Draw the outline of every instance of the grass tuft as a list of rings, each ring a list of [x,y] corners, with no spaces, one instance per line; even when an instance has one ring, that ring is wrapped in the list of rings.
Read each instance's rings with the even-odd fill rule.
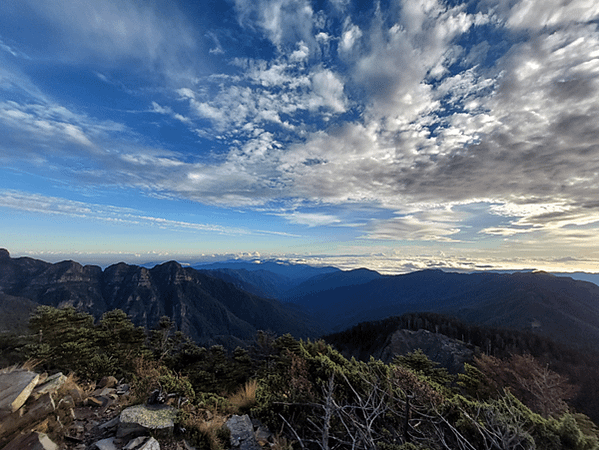
[[[256,404],[256,393],[258,385],[257,380],[250,380],[235,393],[229,397],[229,401],[232,406],[236,408],[240,411],[246,411],[251,408]]]

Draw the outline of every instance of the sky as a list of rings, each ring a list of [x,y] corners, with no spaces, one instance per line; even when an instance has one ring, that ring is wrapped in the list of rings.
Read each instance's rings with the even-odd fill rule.
[[[66,259],[95,264],[160,262],[172,259],[189,262],[208,262],[230,258],[275,258],[348,268],[367,267],[391,274],[427,268],[472,270],[533,268],[552,271],[599,271],[599,3],[594,0],[483,0],[479,1],[393,0],[376,2],[344,0],[93,0],[4,0],[0,2],[0,245],[15,256],[29,256],[53,262]]]

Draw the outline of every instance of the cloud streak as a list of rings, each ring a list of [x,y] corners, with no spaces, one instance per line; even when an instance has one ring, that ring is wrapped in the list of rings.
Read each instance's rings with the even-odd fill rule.
[[[88,219],[112,224],[125,225],[138,225],[150,226],[172,231],[187,231],[235,236],[244,235],[281,235],[289,237],[297,237],[292,234],[263,230],[252,230],[245,228],[238,228],[211,224],[182,221],[144,215],[142,212],[129,208],[89,203],[13,190],[0,190],[0,207],[32,213],[59,215],[79,219]]]

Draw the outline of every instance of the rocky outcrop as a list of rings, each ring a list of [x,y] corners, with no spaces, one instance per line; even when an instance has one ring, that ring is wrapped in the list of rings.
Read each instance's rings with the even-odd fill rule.
[[[413,331],[404,329],[400,329],[389,335],[382,349],[373,356],[389,363],[396,355],[403,355],[421,349],[430,360],[438,363],[452,373],[462,372],[464,367],[464,363],[471,361],[474,353],[472,349],[462,342],[448,337],[442,334],[432,333],[426,330]]]

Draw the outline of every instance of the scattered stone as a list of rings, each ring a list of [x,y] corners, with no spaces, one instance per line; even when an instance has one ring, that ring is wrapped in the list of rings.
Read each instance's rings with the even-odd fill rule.
[[[136,449],[145,443],[148,438],[147,436],[142,436],[136,438],[132,440],[124,447],[123,446],[123,450],[132,450]]]
[[[117,393],[116,389],[112,388],[104,387],[106,388],[102,388],[94,390],[90,395],[90,396],[97,397],[103,397],[101,396],[108,397]]]
[[[92,448],[95,448],[99,450],[118,450],[115,444],[115,439],[116,438],[113,437],[109,438],[103,439],[94,443]]]
[[[69,430],[70,435],[73,436],[81,437],[85,432],[85,428],[83,425],[79,424],[73,424]]]
[[[35,388],[32,393],[32,398],[36,399],[47,393],[54,394],[63,386],[67,379],[68,378],[60,372],[48,377],[42,384],[38,384]]]
[[[97,398],[93,397],[89,397],[85,399],[84,404],[85,406],[100,407],[104,406],[104,405],[103,401]]]
[[[68,395],[67,395],[61,399],[58,403],[57,408],[60,409],[62,408],[67,409],[71,409],[76,407],[75,402],[72,396]]]
[[[14,371],[0,373],[0,415],[8,413],[13,413],[19,409],[28,399],[39,380],[39,375],[33,372],[24,370],[12,370]]]
[[[104,423],[99,425],[98,428],[103,430],[105,429],[109,429],[116,428],[120,423],[120,417],[118,416]]]
[[[143,446],[136,450],[160,450],[160,446],[157,440],[152,437],[150,437],[150,438]]]
[[[76,405],[80,405],[82,404],[84,399],[83,396],[84,394],[82,389],[78,387],[74,387],[76,388],[69,389],[67,393],[69,395],[72,397]]]
[[[139,437],[131,441],[125,446],[124,445],[123,450],[160,450],[160,446],[158,441],[152,437],[143,436],[145,437]]]
[[[3,448],[5,450],[58,450],[58,446],[44,433],[30,432],[29,433],[20,435],[14,439]]]
[[[84,439],[77,436],[69,435],[71,434],[65,434],[63,438],[67,441],[79,443],[84,441]]]
[[[190,445],[187,441],[188,440],[183,440],[182,445],[178,445],[177,450],[196,450],[196,448]]]
[[[263,447],[269,445],[273,437],[273,433],[269,430],[263,426],[259,426],[255,432],[255,438],[259,445]]]
[[[130,391],[130,386],[127,384],[121,384],[116,387],[116,394],[120,396],[124,395],[128,395]]]
[[[0,438],[6,437],[17,431],[27,427],[31,427],[42,420],[55,410],[55,404],[50,394],[46,394],[41,397],[24,413],[20,410],[13,413],[0,422]]]

